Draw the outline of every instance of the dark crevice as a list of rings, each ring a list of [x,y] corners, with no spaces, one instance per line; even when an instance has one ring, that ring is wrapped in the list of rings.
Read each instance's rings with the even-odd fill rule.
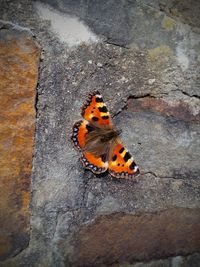
[[[118,116],[121,112],[127,109],[127,102],[124,106],[113,115],[112,114],[112,118],[114,118]]]
[[[129,49],[126,44],[120,44],[115,42],[111,40],[105,40],[104,42],[108,44],[110,44],[114,46],[120,47],[125,49]]]
[[[139,174],[144,175],[149,174],[155,177],[155,178],[162,179],[167,179],[182,180],[186,180],[183,178],[179,178],[181,177],[177,178],[172,176],[162,176],[158,175],[152,171],[146,171],[148,172],[141,173]]]
[[[195,94],[191,95],[184,91],[180,90],[179,90],[181,93],[187,96],[192,97],[199,99],[200,99],[200,96],[199,96]]]
[[[44,51],[40,50],[40,55],[38,63],[38,70],[37,85],[35,86],[36,94],[34,106],[36,113],[36,123],[39,116],[39,110],[38,106],[39,102],[39,96],[41,93],[39,91],[41,78],[43,69],[42,66],[41,62],[43,61],[41,57],[42,57],[42,52]],[[37,129],[37,124],[36,127]]]
[[[173,92],[178,92],[182,93],[182,94],[187,96],[191,98],[193,97],[199,99],[200,99],[200,96],[195,94],[192,95],[184,91],[179,89],[174,89],[176,90],[172,90],[168,93]]]
[[[39,98],[39,94],[37,89],[39,85],[39,83],[38,81],[36,88],[36,94],[34,106],[36,113],[36,120],[38,117],[38,106]]]
[[[133,95],[128,96],[128,97],[126,101],[124,106],[111,117],[114,118],[119,115],[122,111],[127,110],[127,104],[128,100],[133,99],[140,99],[148,97],[151,98],[157,98],[149,93],[145,93],[147,94]]]
[[[155,173],[151,171],[149,171],[142,173],[141,171],[140,175],[144,175],[149,174],[157,178],[158,177]]]
[[[39,83],[40,81],[41,68],[39,64],[38,71],[38,76],[37,85],[35,87],[36,93],[34,105],[35,113],[35,125],[34,140],[34,144],[32,160],[32,175],[33,173],[34,160],[35,158],[37,147],[36,149],[37,135],[38,126],[37,124],[37,120],[39,116],[39,110],[38,106],[39,100],[39,91],[38,89],[40,85]],[[32,178],[31,179],[32,181]]]
[[[145,93],[147,94],[135,95],[130,95],[127,100],[132,99],[137,99],[149,97],[150,98],[157,98],[149,93]]]

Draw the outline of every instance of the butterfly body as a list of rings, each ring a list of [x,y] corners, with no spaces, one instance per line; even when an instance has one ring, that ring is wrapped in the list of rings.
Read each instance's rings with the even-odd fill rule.
[[[97,174],[102,173],[108,170],[112,176],[119,178],[126,178],[130,179],[139,173],[139,168],[135,163],[132,157],[128,151],[121,143],[119,136],[121,131],[115,129],[111,120],[110,115],[100,93],[97,91],[89,95],[89,99],[84,105],[82,109],[82,115],[84,119],[75,123],[73,127],[73,131],[71,139],[76,147],[81,150],[83,154],[81,160],[84,166],[88,169]]]

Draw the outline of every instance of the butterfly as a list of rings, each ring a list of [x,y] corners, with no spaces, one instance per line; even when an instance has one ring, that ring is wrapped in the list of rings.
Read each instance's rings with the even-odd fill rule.
[[[87,102],[83,105],[81,114],[84,119],[79,121],[74,124],[71,138],[73,142],[75,147],[79,149],[82,153],[81,160],[85,168],[89,169],[94,173],[99,174],[107,171],[108,170],[111,175],[117,178],[133,179],[135,175],[139,174],[139,169],[133,159],[131,155],[121,142],[119,137],[120,131],[115,129],[111,119],[110,114],[103,100],[102,95],[98,92],[100,91],[96,91],[89,95]]]

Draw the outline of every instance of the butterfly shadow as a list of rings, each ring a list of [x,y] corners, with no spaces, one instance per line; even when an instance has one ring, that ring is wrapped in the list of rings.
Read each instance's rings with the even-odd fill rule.
[[[120,179],[113,176],[107,171],[106,172],[98,174],[92,174],[99,179],[104,179],[102,180],[107,181],[117,184],[124,184],[129,180],[125,179],[127,180],[123,179]]]

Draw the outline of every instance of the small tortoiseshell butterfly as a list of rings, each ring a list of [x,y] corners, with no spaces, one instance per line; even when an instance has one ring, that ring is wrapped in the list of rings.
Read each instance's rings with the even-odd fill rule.
[[[99,174],[105,172],[107,169],[111,175],[117,178],[122,178],[131,179],[137,174],[139,174],[139,168],[135,163],[132,156],[128,151],[122,144],[119,138],[120,132],[114,128],[107,108],[104,102],[100,93],[97,91],[89,95],[89,98],[82,108],[82,117],[85,119],[79,121],[74,124],[73,129],[72,137],[71,138],[74,144],[83,154],[81,158],[83,165],[94,173]]]

